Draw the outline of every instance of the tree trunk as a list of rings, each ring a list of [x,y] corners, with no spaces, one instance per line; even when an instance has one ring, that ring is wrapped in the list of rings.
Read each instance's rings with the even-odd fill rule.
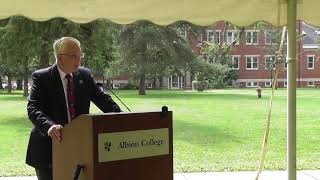
[[[140,76],[139,89],[139,95],[146,95],[145,86],[145,74],[143,74]]]
[[[0,78],[0,89],[4,90],[2,89],[4,89],[2,85],[3,84],[1,75]]]
[[[20,77],[19,80],[18,78],[16,83],[17,85],[17,90],[22,90],[22,81]]]
[[[23,92],[24,90],[23,96],[26,97],[28,96],[28,56],[26,56],[26,58],[23,69],[23,83],[24,81]]]
[[[46,53],[42,53],[40,56],[40,68],[44,68],[49,67],[49,56],[47,52]]]
[[[151,88],[156,89],[156,80],[158,79],[154,78],[153,81],[153,87]]]
[[[159,80],[159,88],[162,89],[163,85],[163,77],[160,77]]]
[[[8,94],[11,94],[12,90],[11,81],[12,83],[12,77],[10,73],[8,76],[8,84],[7,88],[8,86],[8,91],[7,89]]]
[[[107,88],[112,89],[111,83],[110,79],[107,79]]]
[[[241,28],[239,35],[239,45],[244,44],[245,46],[246,42],[246,39],[245,28]]]
[[[184,74],[184,88],[182,89],[186,89],[187,85],[187,71],[185,71]]]

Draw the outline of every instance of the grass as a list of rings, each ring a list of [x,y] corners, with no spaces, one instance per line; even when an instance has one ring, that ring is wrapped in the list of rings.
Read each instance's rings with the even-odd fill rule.
[[[255,89],[231,89],[229,90],[214,90],[201,93],[188,91],[159,91],[153,90],[147,91],[147,96],[139,96],[136,91],[116,91],[119,97],[134,111],[141,111],[160,110],[163,105],[167,106],[173,111],[174,125],[174,172],[227,171],[256,170],[259,162],[261,145],[268,111],[270,90],[263,90],[263,99],[257,99]],[[24,164],[25,154],[29,133],[32,126],[26,115],[26,100],[18,91],[13,95],[8,95],[0,91],[0,176],[34,175],[33,169]],[[319,143],[320,135],[320,90],[316,89],[298,89],[297,94],[297,169],[320,169],[320,147]],[[286,89],[278,89],[275,95],[269,146],[265,168],[269,169],[278,170],[286,168]],[[92,106],[92,113],[101,113],[96,107]]]

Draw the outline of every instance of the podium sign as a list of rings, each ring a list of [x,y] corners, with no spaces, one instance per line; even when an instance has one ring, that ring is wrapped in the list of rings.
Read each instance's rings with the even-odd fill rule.
[[[62,133],[62,139],[61,143],[53,142],[53,176],[54,180],[68,180],[72,179],[77,165],[80,165],[84,167],[79,176],[79,180],[125,180],[129,179],[136,180],[173,180],[173,157],[172,134],[172,112],[168,111],[166,115],[162,112],[123,113],[114,113],[98,115],[82,115],[74,120],[63,128]]]
[[[169,155],[169,131],[167,127],[162,129],[152,129],[148,130],[128,131],[124,132],[104,133],[98,134],[98,162],[104,162],[120,160],[139,158],[154,156],[163,155]]]

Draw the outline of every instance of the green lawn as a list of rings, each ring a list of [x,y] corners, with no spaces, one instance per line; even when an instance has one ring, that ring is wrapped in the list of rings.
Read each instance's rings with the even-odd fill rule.
[[[256,170],[260,156],[260,151],[269,105],[269,98],[270,90],[263,90],[263,99],[257,99],[255,89],[233,89],[229,90],[216,90],[202,93],[187,91],[157,91],[153,90],[147,91],[147,96],[138,96],[136,91],[115,91],[133,111],[141,111],[160,110],[163,105],[167,106],[173,111],[174,135],[174,172],[224,171]],[[19,93],[8,95],[0,91],[0,176],[27,175],[34,175],[33,169],[24,164],[25,154],[29,132],[32,126],[26,115],[26,99]],[[320,169],[320,89],[298,89],[297,94],[297,169]],[[270,141],[265,168],[277,170],[286,168],[286,89],[278,89],[275,95]],[[92,113],[101,113],[97,108],[92,107]]]

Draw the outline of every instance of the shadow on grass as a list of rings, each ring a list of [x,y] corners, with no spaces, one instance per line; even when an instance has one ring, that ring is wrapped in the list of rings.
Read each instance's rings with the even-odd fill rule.
[[[3,126],[9,126],[11,128],[21,128],[25,129],[26,128],[30,129],[32,127],[32,123],[31,122],[28,118],[26,115],[26,117],[22,116],[21,118],[21,116],[17,117],[10,116],[2,119],[1,118],[0,125]]]
[[[7,90],[1,90],[0,88],[0,95],[21,95],[22,96],[23,95],[23,91],[21,90],[12,90],[11,93],[8,93]]]
[[[1,94],[0,92],[0,101],[4,100],[7,101],[26,101],[27,99],[27,97],[23,97],[22,94],[16,93],[18,94]]]
[[[242,142],[236,134],[235,132],[234,132],[230,129],[225,129],[218,127],[213,124],[211,125],[192,122],[187,122],[177,120],[173,122],[174,127],[173,132],[174,130],[174,138],[192,145],[222,144],[235,143],[242,143]]]
[[[218,94],[210,93],[168,93],[164,92],[166,93],[156,93],[154,94],[150,93],[146,95],[143,96],[139,95],[121,95],[120,98],[127,98],[150,99],[195,99],[208,99],[212,98],[217,99],[232,100],[236,98],[242,100],[240,99],[250,100],[250,99],[254,100],[258,99],[256,95],[246,94],[233,94],[231,93],[227,94],[216,93]],[[264,99],[268,99],[267,95],[261,98]]]

